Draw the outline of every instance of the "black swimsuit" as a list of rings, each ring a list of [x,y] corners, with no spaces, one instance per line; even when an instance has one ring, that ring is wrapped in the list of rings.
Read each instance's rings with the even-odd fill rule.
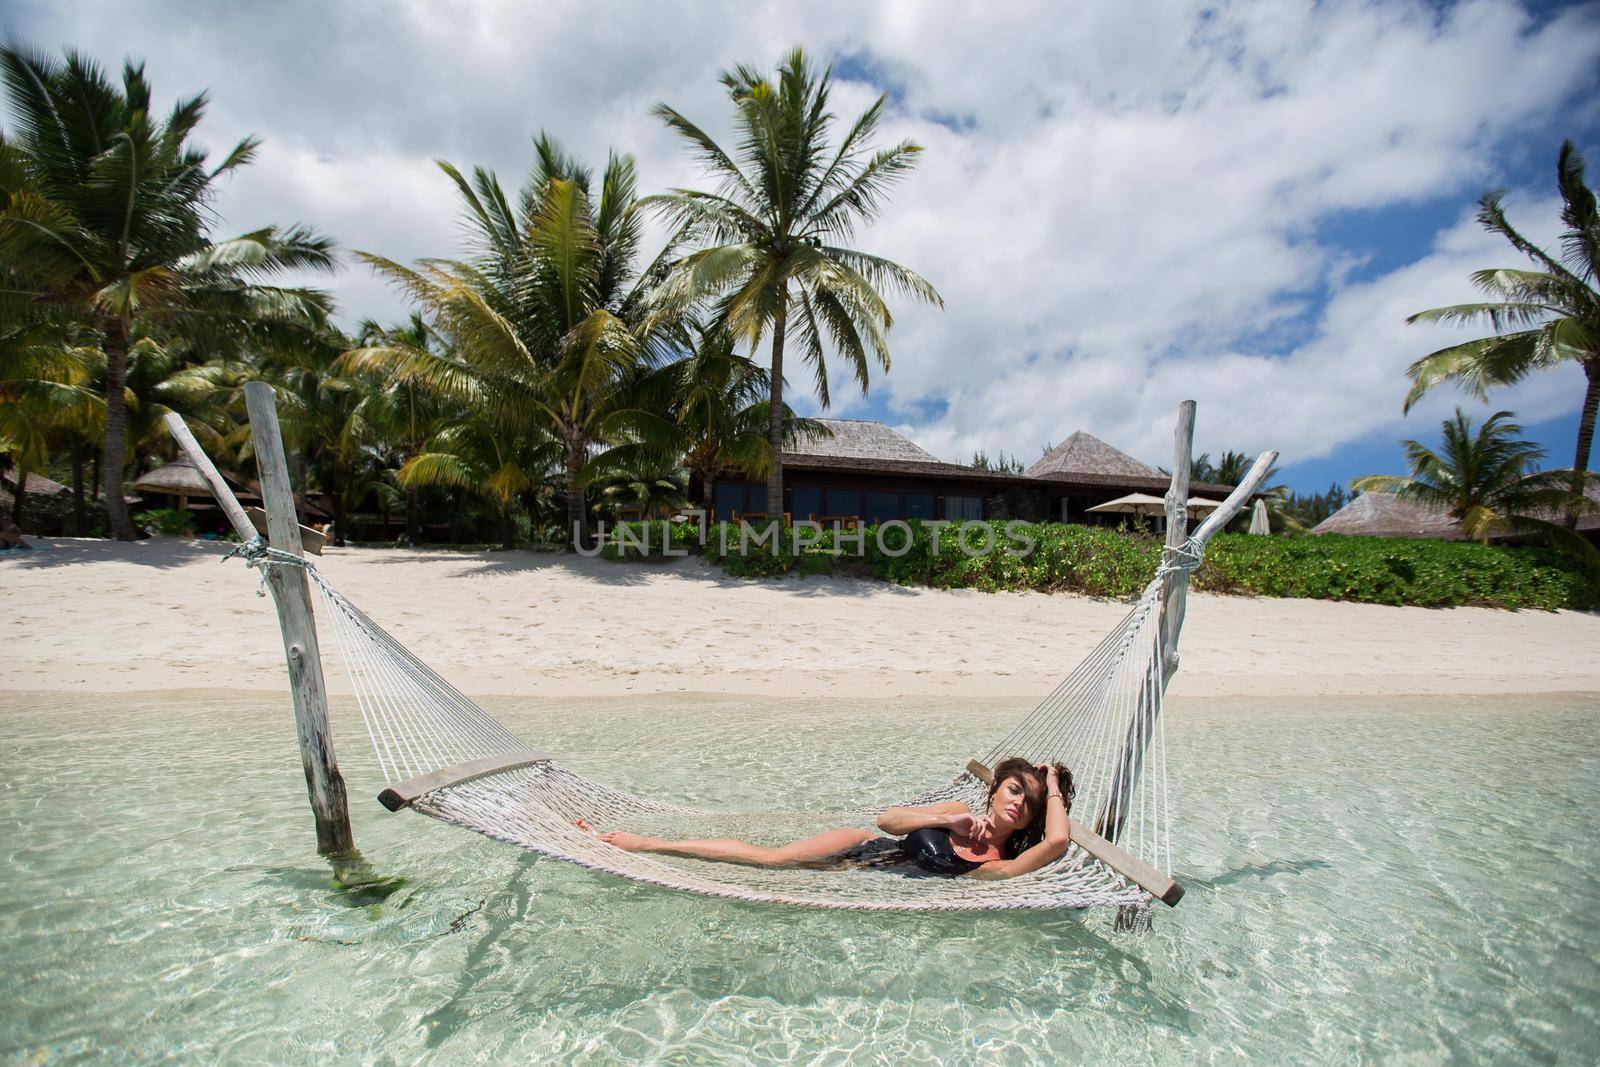
[[[964,875],[983,866],[985,861],[975,861],[957,855],[954,850],[950,830],[941,828],[924,828],[912,832],[903,839],[877,838],[841,852],[835,859],[839,863],[852,866],[896,866],[908,862],[927,874],[945,876]]]

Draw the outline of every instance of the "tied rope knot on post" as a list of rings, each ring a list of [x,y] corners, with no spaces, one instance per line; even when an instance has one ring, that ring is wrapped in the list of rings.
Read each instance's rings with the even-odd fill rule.
[[[1203,561],[1204,544],[1191,535],[1182,546],[1164,548],[1164,555],[1170,552],[1170,559],[1164,559],[1155,573],[1154,579],[1158,580],[1171,573],[1191,572],[1198,568]]]
[[[222,563],[236,556],[243,558],[248,568],[257,569],[260,573],[260,579],[256,592],[258,597],[264,597],[266,593],[267,568],[274,566],[296,566],[310,571],[311,564],[302,557],[271,547],[262,535],[258,535],[237,545],[221,558]]]

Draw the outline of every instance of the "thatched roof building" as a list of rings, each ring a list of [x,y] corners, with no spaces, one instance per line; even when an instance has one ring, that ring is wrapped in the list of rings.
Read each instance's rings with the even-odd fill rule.
[[[133,483],[133,488],[143,493],[174,498],[164,503],[175,507],[198,510],[216,507],[210,488],[198,469],[184,456],[142,475]],[[242,503],[259,504],[262,500],[259,482],[255,480],[242,480],[224,471],[218,471]],[[329,517],[328,512],[297,493],[296,497],[300,522],[321,522]]]
[[[1114,518],[1086,514],[1087,508],[1132,491],[1166,491],[1168,477],[1084,432],[1075,433],[1027,472],[998,471],[944,462],[889,426],[869,420],[818,419],[828,433],[804,437],[783,453],[785,510],[795,519],[855,516],[870,523],[907,518],[942,519],[1014,518],[1109,522]],[[736,515],[766,512],[765,486],[730,473],[716,479],[712,496],[717,517],[726,521]],[[1232,487],[1195,483],[1194,490],[1209,495],[1226,495]]]
[[[187,458],[181,458],[176,461],[147,472],[134,481],[133,488],[143,493],[182,497],[194,497],[208,503],[213,499],[209,486],[200,472]],[[224,478],[236,493],[243,489],[241,482],[222,471]]]
[[[1342,508],[1312,528],[1311,534],[1331,533],[1358,536],[1401,538],[1463,539],[1463,535],[1454,520],[1447,514],[1391,493],[1368,491],[1357,496]]]
[[[1464,540],[1465,536],[1459,526],[1447,513],[1390,493],[1370,491],[1360,494],[1343,508],[1312,528],[1310,533],[1316,535],[1330,533],[1359,536]],[[1591,540],[1600,537],[1600,512],[1578,516],[1577,530]],[[1496,541],[1523,541],[1528,535],[1514,532],[1490,537]],[[1600,488],[1587,490],[1586,495],[1600,505]],[[1543,516],[1549,521],[1559,521],[1560,516]]]
[[[53,496],[69,491],[68,487],[41,474],[29,472],[25,480],[25,491],[26,495]],[[5,493],[5,499],[10,500],[17,481],[15,470],[9,470],[0,475],[0,493]]]
[[[1088,433],[1080,430],[1075,432],[1026,470],[1026,474],[1031,477],[1073,476],[1078,475],[1125,476],[1162,479],[1160,471],[1135,459]]]

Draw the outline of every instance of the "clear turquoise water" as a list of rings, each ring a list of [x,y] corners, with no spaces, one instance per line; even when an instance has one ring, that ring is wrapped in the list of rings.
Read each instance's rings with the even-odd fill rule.
[[[1107,913],[911,916],[790,911],[712,900],[614,881],[413,816],[383,813],[359,725],[338,728],[359,843],[375,866],[409,881],[385,902],[362,904],[334,891],[313,844],[286,700],[199,693],[146,699],[1,696],[0,885],[0,1052],[13,1061],[441,1062],[519,1058],[581,1063],[807,1061],[961,1062],[1432,1062],[1458,1060],[1594,1063],[1600,1056],[1600,821],[1600,702],[1593,697],[1387,702],[1172,702],[1169,755],[1182,837],[1173,841],[1189,896],[1144,934],[1116,932]],[[1023,707],[652,700],[551,704],[502,700],[491,709],[586,773],[704,803],[830,806],[914,788],[951,771]]]

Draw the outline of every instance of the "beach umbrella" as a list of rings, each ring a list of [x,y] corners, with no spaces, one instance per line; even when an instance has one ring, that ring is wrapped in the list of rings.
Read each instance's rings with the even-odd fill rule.
[[[1200,514],[1207,513],[1221,506],[1221,501],[1198,497],[1189,497],[1186,506],[1192,517],[1198,518]]]
[[[1249,533],[1259,535],[1269,535],[1271,531],[1267,507],[1264,499],[1257,499],[1253,504]]]
[[[1107,513],[1119,513],[1141,515],[1163,515],[1165,510],[1165,500],[1161,498],[1142,493],[1134,493],[1085,509],[1090,512]]]

